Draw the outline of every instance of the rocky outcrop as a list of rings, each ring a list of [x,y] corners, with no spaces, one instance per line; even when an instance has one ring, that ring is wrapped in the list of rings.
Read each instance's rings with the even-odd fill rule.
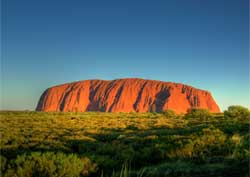
[[[52,87],[46,90],[42,95],[36,109],[38,111],[80,111],[78,112],[91,111],[116,112],[148,112],[161,111],[169,109],[175,110],[178,113],[185,113],[189,108],[194,107],[209,109],[212,112],[218,112],[220,111],[218,106],[209,92],[186,85],[177,83],[148,80],[133,78],[128,79],[119,79],[111,81],[101,80],[88,80],[65,84]]]

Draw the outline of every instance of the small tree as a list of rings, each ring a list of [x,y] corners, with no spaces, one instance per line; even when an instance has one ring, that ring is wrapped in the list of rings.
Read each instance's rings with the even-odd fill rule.
[[[211,117],[211,114],[209,110],[201,108],[191,108],[189,109],[188,110],[186,114],[185,113],[185,118],[199,118],[206,119]]]
[[[224,116],[227,118],[238,118],[242,119],[243,117],[243,119],[248,118],[250,119],[250,112],[248,108],[242,106],[236,105],[232,105],[231,107],[230,105],[226,111],[224,111]]]

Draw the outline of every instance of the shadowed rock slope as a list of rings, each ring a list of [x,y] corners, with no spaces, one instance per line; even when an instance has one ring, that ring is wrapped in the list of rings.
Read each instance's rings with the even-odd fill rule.
[[[38,111],[61,111],[65,112],[70,111],[80,111],[78,112],[91,111],[116,112],[149,112],[162,111],[168,109],[174,110],[178,113],[185,113],[188,108],[195,107],[208,109],[212,112],[218,112],[220,111],[218,106],[211,95],[210,92],[198,89],[187,85],[176,83],[151,80],[148,80],[133,78],[127,79],[119,79],[111,81],[101,80],[88,80],[65,84],[52,87],[46,90],[42,95],[36,109]]]

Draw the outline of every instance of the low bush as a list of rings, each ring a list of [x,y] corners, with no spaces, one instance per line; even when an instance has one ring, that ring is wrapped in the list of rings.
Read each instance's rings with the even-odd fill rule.
[[[198,108],[191,108],[189,109],[188,110],[186,114],[185,113],[185,118],[194,118],[207,119],[212,117],[211,113],[208,111],[210,110]]]
[[[176,112],[173,110],[168,109],[168,110],[163,111],[162,114],[167,118],[176,118],[177,116]]]
[[[17,158],[11,161],[9,166],[4,176],[5,177],[11,177],[15,176],[26,177],[52,177],[65,176],[70,177],[87,176],[96,170],[96,165],[91,162],[88,158],[84,158],[80,159],[80,158],[73,154],[65,155],[67,154],[49,152],[43,153],[37,152],[33,152],[30,154],[25,154],[17,156]]]
[[[233,105],[235,106],[229,106],[227,110],[223,112],[225,113],[224,114],[225,118],[233,118],[246,119],[250,119],[250,110],[248,108],[241,106]]]
[[[0,176],[2,176],[2,174],[5,170],[6,168],[7,160],[4,156],[0,155],[0,168],[1,172],[0,170]]]
[[[200,132],[196,135],[193,141],[193,156],[195,157],[204,158],[216,156],[221,155],[223,155],[225,151],[224,150],[225,143],[226,139],[226,135],[220,130],[212,126],[208,127],[210,128],[205,128]]]
[[[238,143],[233,154],[233,158],[234,157],[237,159],[243,160],[246,159],[250,159],[250,135],[245,135],[244,137],[243,135],[243,139],[242,137],[239,143]]]

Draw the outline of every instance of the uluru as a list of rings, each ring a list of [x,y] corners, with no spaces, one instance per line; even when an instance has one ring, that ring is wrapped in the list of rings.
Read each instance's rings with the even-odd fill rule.
[[[48,88],[41,96],[36,109],[38,111],[56,111],[69,112],[74,111],[81,112],[90,111],[113,112],[160,112],[169,109],[173,110],[177,113],[186,113],[188,109],[194,107],[207,109],[212,112],[220,112],[220,109],[209,91],[198,89],[188,85],[177,83],[152,80],[148,80],[135,78],[127,78],[129,79],[103,80],[87,80],[64,84]]]

